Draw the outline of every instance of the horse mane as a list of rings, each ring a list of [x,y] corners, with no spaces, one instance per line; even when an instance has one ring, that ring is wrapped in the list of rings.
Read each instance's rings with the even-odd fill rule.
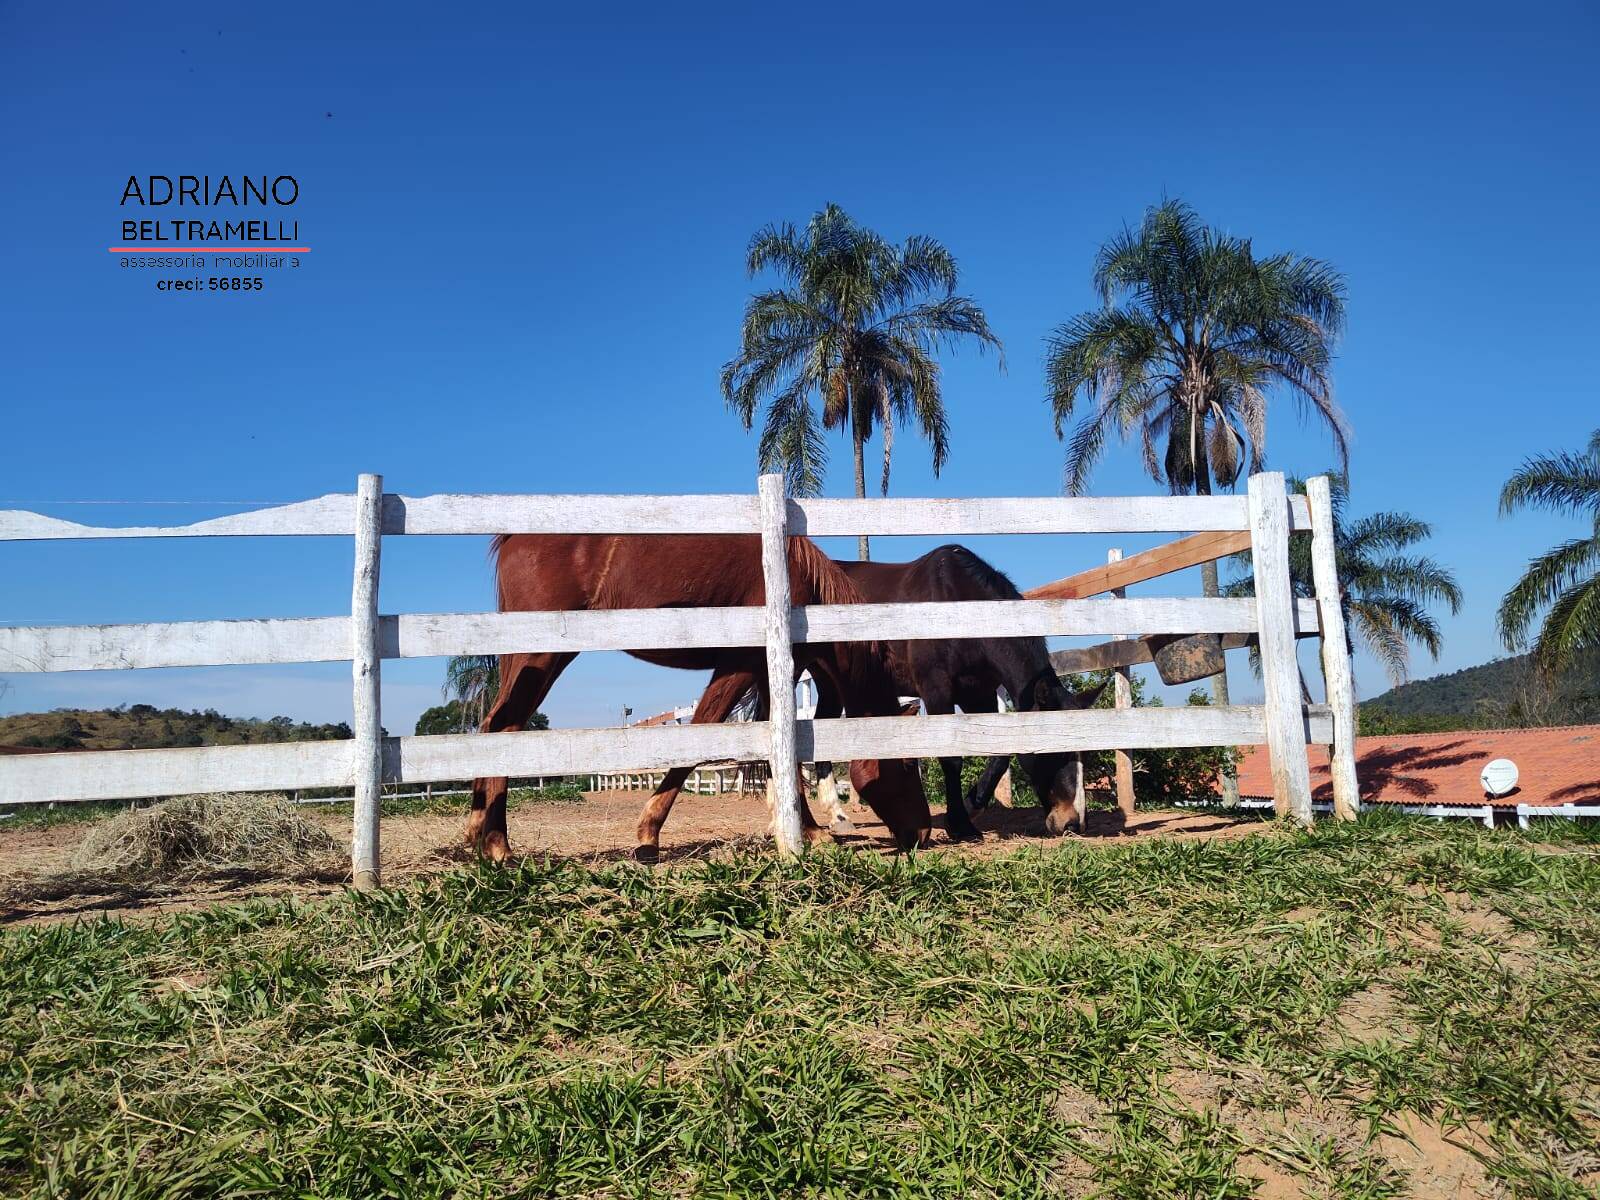
[[[948,544],[930,553],[929,557],[942,556],[953,570],[958,570],[982,592],[995,599],[1022,600],[1023,596],[1010,577],[970,550],[958,544]],[[1011,696],[1013,703],[1029,709],[1058,710],[1069,706],[1069,698],[1052,668],[1034,672],[1023,687],[1023,694]],[[1010,652],[1021,656],[1020,670],[1027,673],[1037,664],[1048,664],[1047,642],[1041,637],[995,639],[994,654]]]
[[[930,553],[935,555],[943,553],[972,580],[986,590],[994,593],[997,599],[1019,600],[1024,598],[1010,577],[976,554],[960,544],[947,544]]]

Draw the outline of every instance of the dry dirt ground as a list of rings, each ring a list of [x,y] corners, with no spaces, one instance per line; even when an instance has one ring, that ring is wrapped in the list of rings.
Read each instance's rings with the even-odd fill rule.
[[[51,889],[47,880],[69,870],[74,852],[89,825],[73,822],[44,828],[8,830],[0,822],[0,925],[62,920],[84,915],[151,916],[228,901],[275,896],[311,897],[339,891],[347,877],[338,869],[294,878],[231,875],[201,879],[151,894]],[[631,857],[639,811],[648,794],[640,790],[588,793],[583,803],[537,803],[513,807],[509,815],[509,831],[514,853],[603,862]],[[661,863],[667,864],[767,845],[767,812],[759,795],[681,796],[661,837]],[[381,834],[384,872],[388,883],[459,866],[471,860],[460,840],[466,812],[384,817]],[[1087,837],[1224,838],[1246,836],[1262,828],[1261,821],[1173,811],[1141,812],[1125,825],[1117,811],[1092,810]],[[1060,842],[1044,833],[1042,810],[993,807],[975,818],[986,837],[980,844],[951,844],[936,827],[932,853],[992,855]],[[868,853],[893,853],[888,832],[869,810],[853,804],[847,808],[854,830],[830,838],[835,844]],[[343,841],[349,834],[349,814],[306,807],[305,813]]]

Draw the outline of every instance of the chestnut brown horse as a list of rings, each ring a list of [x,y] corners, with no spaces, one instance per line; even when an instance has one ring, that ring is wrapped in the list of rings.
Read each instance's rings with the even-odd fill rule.
[[[757,606],[765,603],[759,537],[749,535],[503,535],[493,540],[500,611],[540,611]],[[873,642],[796,646],[796,665],[830,680],[853,715],[896,715],[900,710],[884,647]],[[861,800],[880,816],[903,849],[923,844],[933,824],[914,761],[862,760],[851,764],[851,779]],[[694,724],[720,721],[753,680],[766,684],[765,652],[760,648],[635,650],[628,653],[647,662],[690,670],[712,670],[713,677],[693,717]],[[502,657],[500,690],[481,728],[486,732],[522,729],[576,653],[516,653]],[[796,605],[858,603],[861,597],[843,574],[808,538],[792,537],[787,548],[792,603]],[[466,840],[492,861],[508,857],[505,777],[474,779]],[[664,810],[651,828],[648,813],[640,826],[641,858],[652,858]],[[680,787],[690,768],[670,772]],[[816,824],[802,804],[809,837]]]

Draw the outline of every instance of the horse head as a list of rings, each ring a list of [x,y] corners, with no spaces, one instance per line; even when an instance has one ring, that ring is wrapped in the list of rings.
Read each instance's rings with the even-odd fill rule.
[[[1059,835],[1076,826],[1083,833],[1078,806],[1083,797],[1083,767],[1081,754],[1073,752],[1020,756],[1020,761],[1045,809],[1045,826],[1050,835]],[[1109,680],[1095,690],[1073,694],[1058,686],[1052,693],[1040,688],[1038,707],[1043,710],[1064,711],[1080,711],[1093,707],[1109,684]]]
[[[850,765],[851,784],[858,798],[883,820],[901,849],[910,849],[926,845],[931,835],[932,817],[916,764],[913,760],[885,759],[881,760],[853,760]]]

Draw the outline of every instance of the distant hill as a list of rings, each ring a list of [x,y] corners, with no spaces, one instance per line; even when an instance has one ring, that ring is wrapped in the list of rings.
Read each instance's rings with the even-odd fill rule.
[[[1496,727],[1511,728],[1600,722],[1600,655],[1590,655],[1552,682],[1541,678],[1526,655],[1503,658],[1462,670],[1404,684],[1360,705],[1360,733],[1392,733]]]
[[[0,716],[0,745],[63,750],[90,749],[139,749],[328,740],[353,737],[346,723],[320,724],[297,722],[283,716],[264,719],[226,717],[214,710],[198,711],[156,708],[146,703],[105,710],[56,709],[50,712]]]

